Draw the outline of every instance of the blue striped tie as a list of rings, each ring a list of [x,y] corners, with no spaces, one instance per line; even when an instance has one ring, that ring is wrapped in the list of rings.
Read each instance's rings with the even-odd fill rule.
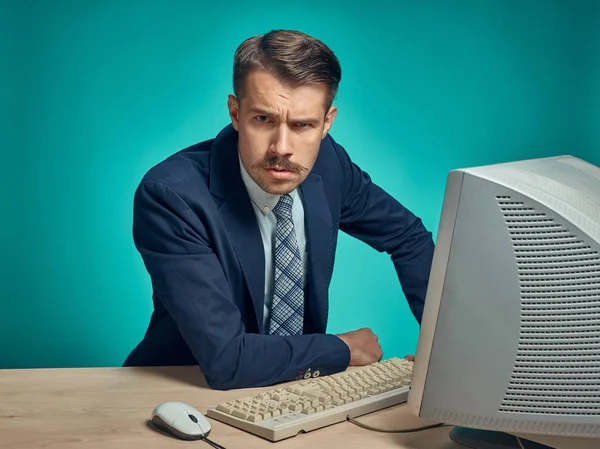
[[[287,194],[281,196],[273,211],[277,219],[276,229],[275,254],[274,292],[270,323],[270,333],[280,335],[301,335],[303,330],[304,301],[303,282],[302,277],[303,269],[292,217],[292,209],[293,199]]]

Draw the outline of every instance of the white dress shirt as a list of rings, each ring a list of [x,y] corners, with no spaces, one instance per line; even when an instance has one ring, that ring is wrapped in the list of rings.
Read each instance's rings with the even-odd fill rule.
[[[277,203],[281,195],[270,194],[261,189],[247,172],[240,159],[239,160],[242,178],[252,202],[263,242],[265,265],[264,316],[263,320],[264,332],[268,333],[270,314],[273,301],[275,233],[276,229],[276,217],[272,210]],[[293,200],[292,213],[294,227],[303,268],[303,285],[306,286],[307,261],[305,228],[304,223],[304,211],[300,191],[296,189],[289,193]]]

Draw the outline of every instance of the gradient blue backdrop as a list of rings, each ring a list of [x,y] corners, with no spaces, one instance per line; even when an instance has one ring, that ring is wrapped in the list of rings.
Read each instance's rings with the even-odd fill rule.
[[[300,29],[325,41],[340,57],[344,75],[338,98],[339,114],[331,132],[365,171],[418,215],[435,235],[447,172],[452,168],[569,153],[600,165],[600,9],[595,1],[370,1],[366,7],[345,1],[302,1],[288,6],[242,1],[213,2],[153,0],[135,2],[93,1],[3,1],[0,16],[2,67],[0,114],[3,125],[0,162],[2,217],[0,224],[0,367],[118,366],[144,333],[151,310],[151,285],[131,238],[132,197],[139,180],[150,167],[181,148],[214,136],[228,121],[225,98],[231,91],[232,54],[243,39],[276,28]],[[330,333],[370,326],[379,335],[386,357],[415,352],[418,328],[407,308],[389,258],[342,234],[331,290]]]

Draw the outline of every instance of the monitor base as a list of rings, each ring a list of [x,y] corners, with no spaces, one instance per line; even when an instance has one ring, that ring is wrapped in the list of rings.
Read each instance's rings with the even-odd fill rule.
[[[523,444],[523,448],[519,444],[515,436],[501,432],[473,429],[462,427],[454,427],[449,434],[451,440],[458,443],[474,449],[553,449],[552,447],[527,440],[520,439]]]

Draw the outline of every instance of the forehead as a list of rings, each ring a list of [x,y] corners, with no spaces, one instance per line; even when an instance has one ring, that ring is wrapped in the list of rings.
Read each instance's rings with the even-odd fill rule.
[[[322,115],[325,110],[327,91],[327,85],[306,85],[292,86],[281,83],[276,77],[265,71],[253,71],[247,77],[244,84],[243,95],[243,102],[245,107],[263,109],[272,111],[276,113],[291,113],[295,115],[313,115],[317,114]]]

